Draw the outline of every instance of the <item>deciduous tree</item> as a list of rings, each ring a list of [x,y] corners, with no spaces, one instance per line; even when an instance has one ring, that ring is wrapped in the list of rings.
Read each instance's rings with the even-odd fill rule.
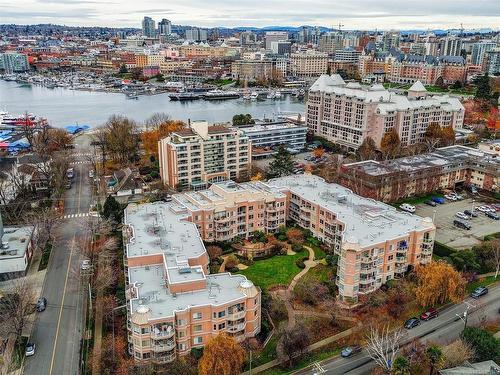
[[[465,291],[465,281],[461,275],[449,264],[443,261],[438,261],[423,265],[416,266],[417,285],[416,290],[416,297],[419,304],[424,307],[428,307],[449,301],[457,302],[461,300]]]
[[[367,136],[363,141],[359,148],[357,149],[356,154],[358,160],[362,161],[376,159],[377,155],[377,148],[375,142],[371,137]]]
[[[404,336],[404,331],[400,328],[392,330],[389,325],[384,325],[383,327],[379,328],[372,326],[367,335],[367,344],[366,349],[369,355],[380,368],[387,371],[391,371],[395,360],[397,358]]]
[[[322,147],[318,147],[314,149],[313,152],[314,157],[319,158],[323,156],[325,152],[324,148]]]
[[[203,355],[200,360],[198,365],[199,375],[210,375],[214,374],[233,375],[238,375],[241,371],[242,366],[245,359],[245,351],[233,338],[224,333],[216,336],[208,342],[204,349]]]
[[[155,113],[145,121],[146,130],[141,133],[141,137],[142,147],[146,155],[158,157],[158,141],[168,136],[172,133],[183,129],[186,125],[183,121],[173,120],[166,113]]]
[[[459,339],[447,345],[442,348],[443,359],[443,368],[450,368],[458,366],[469,360],[473,359],[475,355],[474,351],[471,345],[461,339]]]
[[[0,322],[0,336],[5,338],[13,335],[16,341],[22,334],[24,328],[28,323],[28,316],[34,312],[34,305],[33,305],[35,296],[34,292],[33,285],[24,278],[20,279],[17,279],[12,282],[10,287],[3,291],[3,295],[0,299],[0,313],[1,317]]]
[[[309,330],[300,323],[294,326],[282,328],[280,334],[280,340],[278,345],[281,350],[282,359],[287,361],[289,367],[291,367],[295,361],[300,360],[310,342]]]
[[[444,146],[448,146],[454,144],[455,142],[455,132],[452,126],[450,125],[451,126],[447,126],[442,129],[441,141]]]
[[[287,238],[291,243],[298,244],[302,244],[304,241],[304,234],[302,230],[298,228],[292,227],[287,230],[286,234]]]
[[[216,258],[221,256],[223,251],[222,251],[221,247],[213,245],[207,247],[207,252],[209,256],[212,260]]]
[[[384,155],[386,159],[394,158],[399,153],[400,149],[400,139],[398,134],[394,127],[392,129],[385,133],[382,138],[381,143],[381,150]]]

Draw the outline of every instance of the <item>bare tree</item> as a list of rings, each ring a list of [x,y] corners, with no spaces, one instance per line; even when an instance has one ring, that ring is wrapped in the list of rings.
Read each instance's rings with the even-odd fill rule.
[[[103,126],[98,128],[93,134],[93,141],[96,145],[99,150],[100,154],[101,164],[101,175],[104,175],[105,173],[106,164],[108,152],[108,133],[107,129]]]
[[[51,207],[44,207],[37,210],[26,217],[26,222],[35,227],[32,238],[35,248],[42,251],[46,251],[49,244],[54,242],[56,238],[56,229],[62,220],[59,214]]]
[[[160,112],[157,112],[150,116],[144,123],[146,130],[159,130],[162,124],[168,123],[171,119],[171,118],[168,114]]]
[[[28,322],[28,316],[34,312],[34,302],[35,296],[33,287],[30,282],[28,282],[26,278],[21,278],[12,281],[10,287],[5,291],[3,296],[0,300],[0,308],[2,319],[0,319],[0,336],[5,337],[13,336],[17,340],[21,335]]]
[[[494,239],[490,241],[491,251],[491,259],[495,268],[495,279],[497,278],[500,271],[500,239]]]
[[[402,329],[391,330],[388,324],[379,328],[372,326],[367,335],[368,344],[366,348],[369,355],[375,362],[378,366],[385,370],[390,371],[401,346],[405,333]]]
[[[281,337],[279,343],[280,350],[282,357],[282,359],[288,361],[288,365],[290,366],[303,355],[306,349],[310,342],[310,337],[307,329],[300,323],[299,323],[294,326],[282,328],[280,333]]]
[[[108,120],[104,125],[107,135],[106,143],[110,155],[113,159],[115,161],[122,164],[126,164],[133,160],[138,150],[138,141],[137,126],[136,122],[126,117],[113,115]]]
[[[458,366],[469,360],[473,359],[475,355],[474,349],[466,342],[461,339],[459,339],[447,345],[442,348],[442,352],[444,359],[443,368],[450,368]]]

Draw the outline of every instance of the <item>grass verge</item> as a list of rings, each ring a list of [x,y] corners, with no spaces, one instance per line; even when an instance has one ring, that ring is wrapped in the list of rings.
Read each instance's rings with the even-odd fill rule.
[[[45,270],[47,268],[51,253],[53,245],[49,243],[43,252],[41,258],[39,265],[38,270],[39,271]]]

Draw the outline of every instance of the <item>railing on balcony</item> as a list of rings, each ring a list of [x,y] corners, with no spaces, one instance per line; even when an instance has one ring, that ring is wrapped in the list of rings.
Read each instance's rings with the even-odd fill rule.
[[[153,362],[161,364],[165,363],[169,363],[174,361],[176,357],[175,354],[171,354],[167,355],[153,356],[152,359]]]
[[[151,337],[154,339],[165,339],[173,337],[174,333],[175,335],[175,330],[173,329],[165,331],[159,330],[161,331],[155,331],[155,329],[152,329],[151,333]]]
[[[227,331],[232,333],[240,331],[245,329],[246,325],[246,323],[238,323],[240,324],[232,325],[228,325],[227,330]]]
[[[230,320],[236,320],[244,318],[246,314],[246,311],[242,310],[244,311],[239,311],[231,313],[228,313],[227,317],[229,321]]]
[[[152,346],[152,350],[155,352],[161,352],[170,351],[174,349],[175,347],[175,343],[173,340],[163,344],[155,344]]]
[[[396,256],[396,263],[406,263],[407,261],[407,257],[405,256]]]

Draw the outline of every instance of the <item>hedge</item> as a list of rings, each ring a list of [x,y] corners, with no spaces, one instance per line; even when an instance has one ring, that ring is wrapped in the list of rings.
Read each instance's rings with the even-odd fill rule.
[[[439,242],[435,241],[434,244],[434,248],[433,253],[438,256],[441,257],[448,257],[456,251],[456,250],[450,247]]]

